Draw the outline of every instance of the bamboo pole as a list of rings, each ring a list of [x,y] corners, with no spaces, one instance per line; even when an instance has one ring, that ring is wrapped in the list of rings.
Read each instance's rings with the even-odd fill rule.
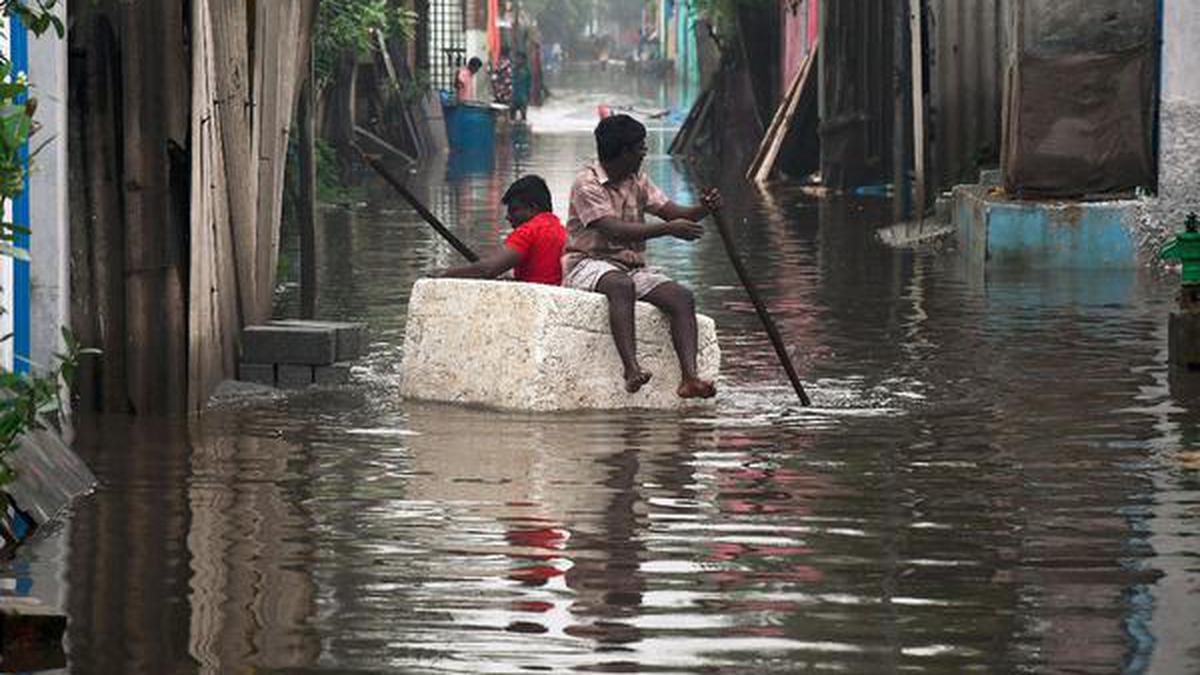
[[[817,58],[818,40],[809,50],[803,63],[794,76],[784,100],[778,108],[767,131],[747,172],[747,180],[760,186],[766,182],[773,170],[784,141],[792,125],[814,64]]]
[[[731,231],[721,212],[717,211],[711,214],[717,226],[727,254],[762,323],[770,341],[802,405],[809,406],[811,403],[796,372],[793,364],[774,321],[758,293],[737,252]]]
[[[387,169],[378,159],[367,154],[355,146],[365,162],[398,192],[422,217],[433,228],[454,248],[470,262],[478,262],[479,256],[460,240],[397,179]]]

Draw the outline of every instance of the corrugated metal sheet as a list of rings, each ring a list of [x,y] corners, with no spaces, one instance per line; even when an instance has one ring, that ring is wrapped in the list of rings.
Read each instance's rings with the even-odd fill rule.
[[[826,2],[820,4],[821,22],[821,53],[819,61],[820,91],[819,95],[821,155],[821,173],[826,185],[839,189],[885,182],[891,177],[893,107],[896,103],[893,82],[893,36],[894,3],[902,0],[867,2]]]
[[[927,175],[932,188],[931,194],[959,183],[976,181],[980,167],[994,166],[998,163],[1001,143],[1003,76],[1009,41],[1009,19],[1012,0],[926,0],[927,61],[929,89],[927,119],[930,164]]]

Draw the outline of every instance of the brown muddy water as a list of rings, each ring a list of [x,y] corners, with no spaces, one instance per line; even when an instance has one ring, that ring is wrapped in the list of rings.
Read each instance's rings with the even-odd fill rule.
[[[892,249],[877,240],[890,208],[883,201],[815,201],[784,185],[765,195],[723,182],[741,246],[790,345],[815,405],[799,408],[713,231],[697,243],[657,241],[651,257],[696,292],[700,310],[716,319],[724,360],[716,407],[681,413],[518,414],[407,402],[395,390],[410,286],[431,268],[456,262],[453,252],[380,184],[371,183],[360,208],[323,210],[318,316],[367,322],[371,344],[350,385],[270,396],[235,396],[194,422],[107,417],[81,420],[76,445],[103,483],[57,534],[17,563],[55,592],[70,621],[66,651],[72,673],[478,673],[569,672],[720,673],[1200,672],[1200,473],[1196,466],[1198,384],[1169,375],[1165,327],[1176,283],[1144,272],[1003,274],[972,269],[952,249]],[[655,106],[659,101],[632,90],[618,98],[561,88],[558,100],[501,139],[493,156],[435,166],[415,180],[434,211],[480,250],[494,245],[507,230],[498,200],[508,182],[527,171],[545,175],[563,216],[571,175],[592,153],[596,103]],[[667,192],[686,202],[697,192],[693,177],[664,156],[670,133],[654,127],[647,169]],[[297,289],[289,283],[280,294],[279,314],[295,316]]]

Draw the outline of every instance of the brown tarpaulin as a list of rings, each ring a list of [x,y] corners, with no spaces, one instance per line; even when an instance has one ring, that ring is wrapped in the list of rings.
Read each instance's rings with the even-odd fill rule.
[[[1015,195],[1061,197],[1106,193],[1153,185],[1154,167],[1152,151],[1154,62],[1149,47],[1104,54],[1080,54],[1050,58],[1023,55],[1009,81],[1007,100],[1008,111],[1003,154],[1004,182],[1006,190]]]

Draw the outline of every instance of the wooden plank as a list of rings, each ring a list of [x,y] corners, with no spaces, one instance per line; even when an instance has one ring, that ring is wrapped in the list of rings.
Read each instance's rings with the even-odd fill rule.
[[[179,5],[172,3],[136,3],[120,5],[123,120],[121,188],[124,208],[124,247],[125,341],[128,384],[127,396],[135,413],[172,413],[185,408],[184,337],[186,330],[182,284],[183,239],[170,182],[169,141],[184,142],[170,137],[170,123],[182,102],[171,99],[172,66],[183,48]]]
[[[914,211],[919,221],[924,219],[925,205],[925,156],[923,62],[923,39],[922,0],[910,0],[909,25],[911,40],[911,53],[910,64],[912,95],[913,135],[913,169]]]
[[[87,54],[86,102],[89,108],[85,114],[88,151],[80,154],[87,163],[91,237],[88,255],[92,272],[89,280],[95,294],[96,327],[98,340],[83,342],[103,349],[104,359],[85,359],[84,364],[95,362],[98,381],[98,409],[107,412],[129,412],[129,404],[126,359],[124,260],[124,214],[121,207],[121,182],[119,158],[119,114],[120,48],[109,23],[96,16],[89,31],[92,38]]]
[[[677,134],[669,150],[669,154],[685,154],[689,152],[697,135],[707,122],[708,116],[712,103],[716,96],[716,83],[704,91],[694,104],[688,118]]]
[[[759,175],[763,165],[766,161],[770,146],[774,143],[779,130],[782,126],[788,109],[795,97],[796,93],[802,82],[802,73],[804,69],[804,63],[795,72],[784,96],[777,107],[766,132],[763,137],[747,171],[747,179],[753,182],[763,182],[755,177]],[[809,57],[806,53],[805,61]]]
[[[199,411],[217,384],[234,372],[236,352],[235,340],[240,324],[238,308],[241,301],[234,251],[234,232],[231,227],[223,144],[222,120],[216,100],[217,80],[210,0],[197,0],[193,4],[193,67],[191,240],[189,290],[188,410]]]
[[[747,172],[747,179],[756,184],[762,184],[767,180],[773,170],[780,151],[791,127],[804,91],[817,59],[819,40],[811,46],[800,69],[798,69],[784,100],[777,109],[770,125]]]
[[[311,14],[306,0],[284,0],[258,4],[258,24],[271,27],[260,35],[261,43],[255,45],[255,53],[264,77],[254,93],[258,105],[258,160],[259,183],[257,228],[260,248],[257,252],[258,278],[257,293],[262,313],[269,313],[274,291],[275,273],[277,267],[286,162],[291,123],[296,107],[300,85],[305,76],[302,58],[306,56]]]
[[[228,192],[229,227],[231,234],[238,281],[238,324],[243,325],[258,318],[260,310],[255,292],[259,267],[255,262],[258,247],[256,222],[257,214],[256,202],[258,177],[251,160],[257,155],[253,128],[254,102],[251,97],[250,82],[251,70],[247,32],[248,20],[245,0],[205,0],[209,6],[211,25],[211,40],[215,112],[219,118],[223,153],[219,164],[211,168],[226,175],[225,185]]]

